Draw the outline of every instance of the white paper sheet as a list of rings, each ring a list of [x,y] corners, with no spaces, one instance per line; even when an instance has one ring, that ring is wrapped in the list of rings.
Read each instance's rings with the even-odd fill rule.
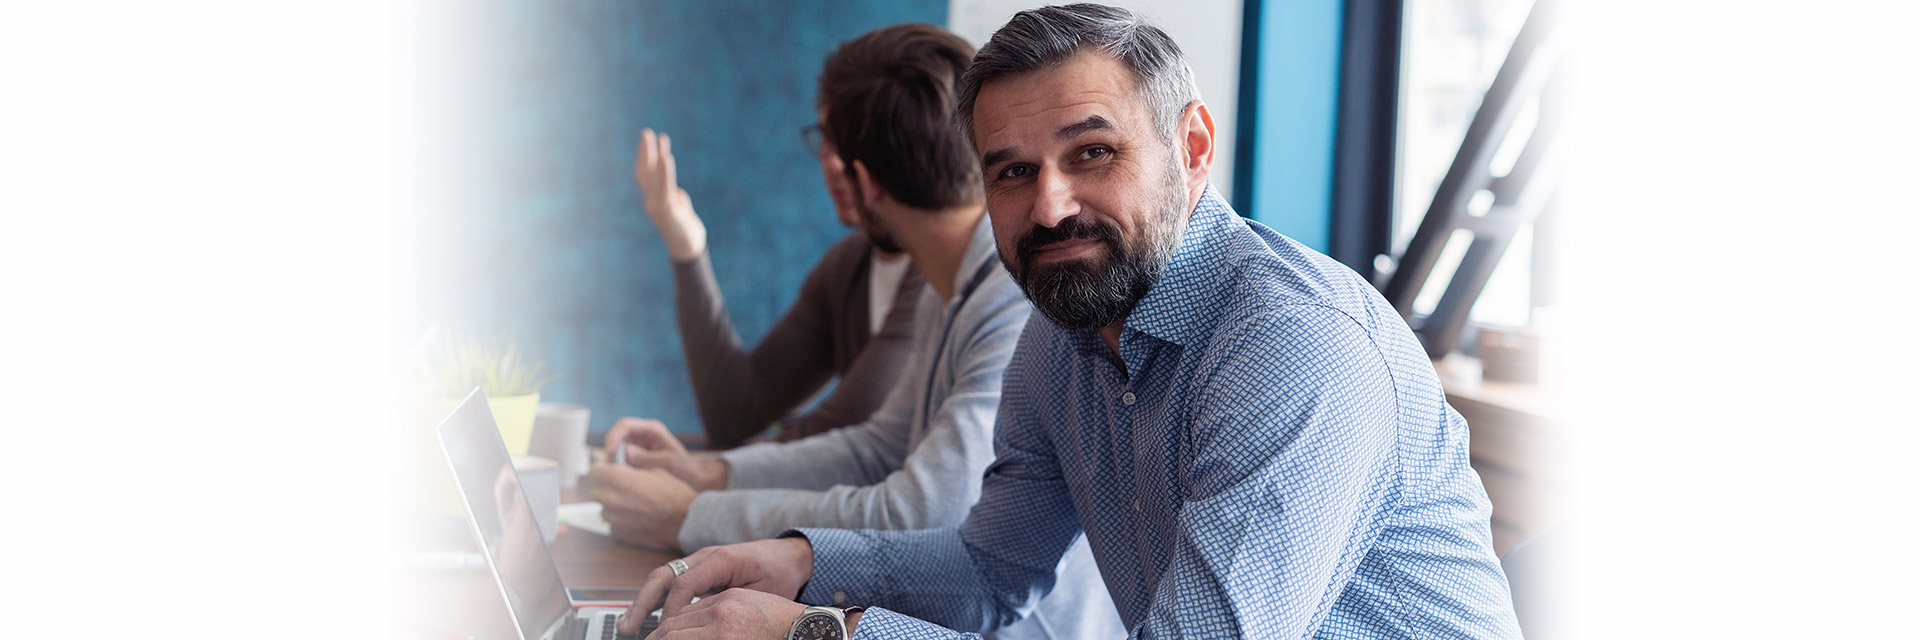
[[[560,523],[574,529],[592,532],[604,536],[610,537],[610,526],[601,516],[602,505],[597,502],[590,501],[565,504],[558,506],[558,518]]]

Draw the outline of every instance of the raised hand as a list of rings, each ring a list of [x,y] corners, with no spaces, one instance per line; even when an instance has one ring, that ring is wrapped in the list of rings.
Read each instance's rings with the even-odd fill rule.
[[[677,172],[671,149],[671,138],[650,129],[643,129],[636,154],[635,179],[642,193],[648,215],[661,234],[672,261],[682,262],[696,258],[706,250],[706,231],[704,225],[693,210],[689,195],[677,185]]]

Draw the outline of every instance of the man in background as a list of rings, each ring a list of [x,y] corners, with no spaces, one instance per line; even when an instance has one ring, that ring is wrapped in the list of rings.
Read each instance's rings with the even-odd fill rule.
[[[635,175],[645,199],[647,213],[662,237],[673,266],[678,322],[692,387],[710,447],[720,449],[734,448],[778,422],[775,440],[789,441],[867,420],[899,380],[911,347],[913,314],[925,282],[899,247],[873,234],[852,202],[844,165],[830,142],[823,141],[818,123],[803,130],[817,160],[840,222],[857,230],[835,244],[809,273],[795,302],[750,352],[745,348],[728,315],[709,259],[705,227],[685,191],[679,188],[670,137],[644,129],[636,158]],[[837,375],[840,383],[812,409],[796,416],[792,413]],[[621,418],[615,430],[642,418]]]

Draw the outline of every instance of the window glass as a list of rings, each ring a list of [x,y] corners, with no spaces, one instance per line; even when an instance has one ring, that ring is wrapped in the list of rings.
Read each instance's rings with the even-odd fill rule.
[[[1405,0],[1399,159],[1394,212],[1394,255],[1400,255],[1416,231],[1454,157],[1485,92],[1491,84],[1534,0]],[[1532,230],[1529,224],[1516,234],[1469,317],[1475,323],[1515,326],[1526,324],[1530,313]],[[1467,238],[1453,237],[1416,300],[1416,313],[1429,312],[1450,279]],[[1520,114],[1510,143],[1523,142],[1538,111],[1530,107]],[[1492,162],[1497,176],[1511,166],[1520,145],[1506,144]]]

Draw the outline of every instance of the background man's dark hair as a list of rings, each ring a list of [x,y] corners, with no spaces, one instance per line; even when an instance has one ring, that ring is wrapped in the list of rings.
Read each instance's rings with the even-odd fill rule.
[[[1191,71],[1176,43],[1163,31],[1128,9],[1094,4],[1075,4],[1045,7],[1016,13],[981,49],[962,79],[958,115],[969,138],[973,135],[973,110],[981,87],[990,80],[1017,75],[1064,63],[1085,47],[1116,59],[1136,75],[1162,141],[1171,144],[1179,119],[1189,104],[1200,98]]]
[[[834,144],[851,175],[853,161],[861,160],[876,183],[903,205],[921,209],[941,209],[977,202],[983,198],[978,160],[970,137],[960,129],[954,117],[956,85],[975,53],[970,44],[945,29],[929,24],[902,24],[873,31],[841,45],[828,59],[819,80],[819,106],[827,110],[824,135]]]

